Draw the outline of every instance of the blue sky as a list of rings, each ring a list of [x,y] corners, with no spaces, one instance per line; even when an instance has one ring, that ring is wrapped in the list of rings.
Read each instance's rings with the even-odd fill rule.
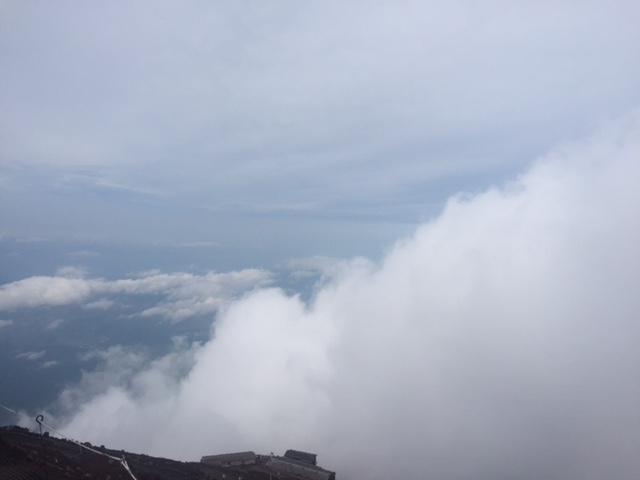
[[[215,453],[251,450],[265,453],[293,448],[319,453],[321,463],[346,478],[629,478],[637,473],[640,418],[637,414],[640,325],[639,275],[640,201],[640,5],[633,1],[455,2],[108,2],[0,2],[0,313],[0,334],[6,363],[24,371],[10,378],[66,378],[39,411],[68,436],[112,447],[188,460]],[[96,341],[68,340],[81,331]],[[422,458],[424,462],[397,464],[399,458]]]

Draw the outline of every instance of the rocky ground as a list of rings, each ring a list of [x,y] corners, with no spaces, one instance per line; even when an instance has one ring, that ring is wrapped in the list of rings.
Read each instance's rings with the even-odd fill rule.
[[[71,441],[50,436],[46,433],[42,436],[20,427],[7,426],[0,428],[0,480],[134,480],[121,462],[108,457],[125,458],[134,477],[138,480],[245,480],[253,479],[266,480],[273,478],[284,479],[265,468],[263,459],[259,458],[255,465],[240,467],[217,467],[203,464],[199,462],[184,462],[121,451],[111,450],[101,446],[84,445],[99,452],[93,452]]]

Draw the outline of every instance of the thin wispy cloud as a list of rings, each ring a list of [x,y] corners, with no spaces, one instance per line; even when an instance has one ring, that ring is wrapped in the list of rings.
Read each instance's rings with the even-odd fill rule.
[[[61,364],[61,361],[51,360],[50,361],[46,361],[41,364],[41,368],[46,369],[52,368],[57,366]]]
[[[36,351],[25,352],[17,355],[16,358],[21,359],[23,359],[33,361],[37,360],[44,356],[46,353],[45,349],[41,351],[34,352]]]
[[[93,302],[88,303],[84,305],[84,308],[92,310],[107,310],[111,308],[114,304],[113,300],[104,299],[100,299]]]
[[[342,260],[336,258],[321,256],[316,256],[312,257],[302,258],[288,260],[276,266],[283,270],[289,271],[290,275],[298,279],[308,277],[333,277],[344,263]]]
[[[79,251],[69,252],[68,256],[73,259],[81,259],[88,258],[99,257],[102,255],[98,252],[85,250],[81,250]]]
[[[64,320],[62,319],[55,319],[48,323],[48,325],[44,329],[50,331],[58,329],[64,322]]]
[[[4,319],[0,319],[0,329],[7,327],[13,324],[14,323],[13,320],[9,319],[9,320]]]

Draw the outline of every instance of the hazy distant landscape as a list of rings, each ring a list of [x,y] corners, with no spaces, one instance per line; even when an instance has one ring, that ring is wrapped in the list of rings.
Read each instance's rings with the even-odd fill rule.
[[[177,284],[166,289],[160,288],[150,293],[94,295],[82,305],[60,298],[61,304],[22,305],[17,308],[4,308],[2,331],[0,338],[0,378],[6,387],[4,402],[32,412],[53,405],[61,392],[68,385],[79,382],[83,373],[92,371],[100,364],[100,358],[90,355],[97,350],[105,350],[115,346],[122,346],[136,351],[149,360],[169,354],[177,338],[187,343],[202,343],[209,339],[215,308],[177,318],[168,317],[160,312],[142,314],[165,301]],[[35,277],[42,276],[55,278],[64,262],[80,262],[85,273],[91,272],[93,277],[113,280],[139,278],[157,269],[159,262],[169,268],[173,265],[177,273],[190,269],[196,277],[212,272],[206,268],[216,263],[230,267],[250,264],[251,259],[208,260],[203,251],[211,247],[154,247],[134,253],[128,250],[126,254],[103,245],[89,244],[84,245],[47,242],[12,242],[5,239],[3,243],[6,251],[1,270],[5,277],[5,285],[21,280],[14,272],[29,272]],[[258,286],[276,284],[292,295],[308,299],[315,283],[320,280],[321,272],[317,270],[294,271],[283,263],[280,267],[248,283],[222,300],[229,301]],[[187,299],[195,302],[199,295],[195,294]],[[42,295],[42,291],[35,290],[32,295]]]

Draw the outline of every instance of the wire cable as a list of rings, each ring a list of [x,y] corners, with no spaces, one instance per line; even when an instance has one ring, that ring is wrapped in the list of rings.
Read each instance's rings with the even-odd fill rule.
[[[31,420],[35,420],[39,425],[44,426],[51,432],[56,435],[79,446],[80,447],[113,460],[120,462],[125,470],[129,473],[133,480],[137,480],[127,463],[125,457],[120,458],[110,455],[87,446],[65,436],[46,423],[44,422],[44,418],[42,415],[38,415],[35,419],[27,415],[0,404],[0,407],[12,413]]]

